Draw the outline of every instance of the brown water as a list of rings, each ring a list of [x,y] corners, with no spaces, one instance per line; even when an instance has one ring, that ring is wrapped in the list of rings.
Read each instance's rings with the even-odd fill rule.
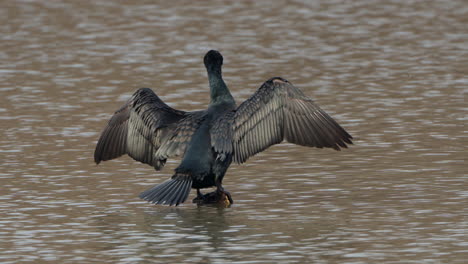
[[[120,4],[103,1],[64,3],[57,1],[3,1],[0,5],[0,263],[7,263],[301,263],[465,263],[468,253],[468,192],[466,155],[467,133],[467,107],[465,100],[468,82],[468,5],[463,1],[284,1],[250,1],[220,2],[164,1],[160,4]],[[219,49],[225,57],[224,76],[238,102],[247,98],[269,77],[282,75],[313,98],[355,137],[355,145],[341,152],[283,144],[273,147],[242,165],[233,165],[225,177],[225,186],[233,195],[236,204],[229,208],[198,207],[190,203],[177,207],[154,206],[138,199],[141,191],[168,178],[179,160],[171,160],[163,172],[158,172],[127,157],[96,166],[93,162],[93,151],[99,134],[112,113],[139,87],[151,87],[171,106],[184,110],[203,109],[209,101],[206,74],[202,62],[203,54],[210,49]]]

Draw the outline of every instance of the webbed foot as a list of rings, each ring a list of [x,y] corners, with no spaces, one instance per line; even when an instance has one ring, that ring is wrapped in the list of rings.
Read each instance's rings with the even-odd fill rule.
[[[197,189],[197,197],[196,197],[191,201],[194,203],[203,203],[204,199],[205,194],[204,196],[200,191],[200,189]]]
[[[220,193],[221,196],[224,196],[224,200],[225,199],[229,200],[225,202],[229,202],[229,204],[233,204],[233,200],[231,194],[226,190],[224,188],[221,184],[222,183],[218,181],[216,184],[217,189],[216,192]]]
[[[234,203],[231,195],[229,191],[228,191],[223,188],[223,190],[221,192],[223,195],[224,193],[225,199],[228,199],[229,203],[232,204]]]

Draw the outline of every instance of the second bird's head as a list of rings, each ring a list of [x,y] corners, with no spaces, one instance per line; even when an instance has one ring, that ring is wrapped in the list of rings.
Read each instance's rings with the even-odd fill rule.
[[[209,50],[204,57],[204,63],[207,70],[214,70],[218,69],[220,70],[223,63],[223,58],[220,52],[219,52],[215,50]]]

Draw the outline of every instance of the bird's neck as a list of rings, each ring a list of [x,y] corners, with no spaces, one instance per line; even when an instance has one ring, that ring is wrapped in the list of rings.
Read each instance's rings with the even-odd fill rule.
[[[234,98],[232,96],[222,77],[221,70],[213,70],[208,72],[208,76],[210,88],[210,94],[211,100],[210,104],[228,103],[232,103],[235,104]]]

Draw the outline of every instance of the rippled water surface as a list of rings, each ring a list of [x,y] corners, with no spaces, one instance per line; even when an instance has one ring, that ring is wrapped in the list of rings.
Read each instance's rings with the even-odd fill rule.
[[[3,1],[0,15],[0,263],[99,263],[464,263],[468,254],[468,187],[466,170],[467,116],[466,94],[468,82],[468,5],[463,1],[279,1],[243,1],[223,2],[163,1],[156,5],[152,1],[120,4],[108,1],[68,1]],[[286,78],[312,97],[355,137],[355,145],[341,152],[283,144],[273,147],[242,165],[232,165],[223,184],[233,195],[235,203],[231,208],[199,207],[189,202],[178,207],[153,206],[137,198],[141,191],[168,178],[179,161],[172,159],[162,173],[125,157],[96,166],[93,162],[93,151],[99,134],[112,113],[139,87],[152,87],[170,106],[184,110],[203,109],[209,102],[206,74],[202,62],[203,54],[210,49],[219,49],[225,57],[224,76],[238,102],[248,98],[268,77],[279,76]]]

